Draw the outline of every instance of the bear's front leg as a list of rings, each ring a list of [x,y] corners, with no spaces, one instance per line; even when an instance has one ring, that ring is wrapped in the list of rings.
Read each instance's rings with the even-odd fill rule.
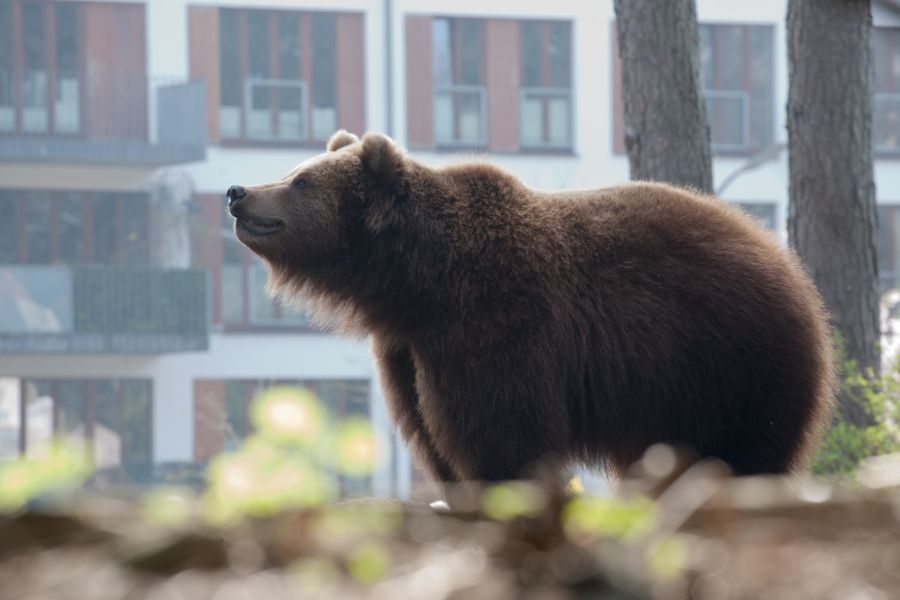
[[[549,471],[562,476],[561,467],[569,458],[569,416],[558,369],[539,356],[531,357],[505,349],[494,356],[442,356],[431,364],[424,363],[417,371],[420,409],[427,429],[438,452],[451,466],[462,481],[497,481],[526,478],[545,478]]]
[[[380,336],[373,336],[372,349],[386,403],[393,422],[409,445],[416,459],[434,481],[450,483],[458,481],[459,477],[438,452],[423,421],[419,406],[419,399],[416,388],[416,369],[409,347],[401,342]]]

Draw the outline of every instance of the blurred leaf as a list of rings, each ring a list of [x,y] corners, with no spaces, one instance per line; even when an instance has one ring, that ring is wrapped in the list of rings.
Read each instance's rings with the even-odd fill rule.
[[[372,542],[363,545],[356,549],[350,556],[348,562],[348,569],[351,575],[358,581],[364,584],[371,584],[381,579],[388,573],[391,564],[390,555],[383,545]]]
[[[571,500],[564,509],[562,515],[564,528],[570,537],[607,536],[627,540],[635,539],[649,532],[653,526],[656,518],[655,506],[651,500],[645,497],[639,497],[629,500],[583,496]]]
[[[140,512],[144,519],[151,523],[168,527],[179,527],[189,522],[194,512],[195,498],[192,492],[185,488],[164,487],[152,490],[143,495],[140,501]]]
[[[336,442],[335,455],[337,459],[337,468],[342,473],[353,476],[367,475],[374,471],[376,467],[384,462],[383,450],[387,445],[386,441],[377,439],[376,433],[372,425],[367,419],[357,417],[343,421],[338,425],[335,438]]]
[[[274,442],[308,447],[314,445],[319,441],[326,428],[325,412],[315,394],[304,388],[281,386],[276,386],[266,390],[257,397],[251,409],[251,418],[256,429],[260,436]]]
[[[528,517],[538,515],[546,506],[546,495],[543,490],[533,484],[520,481],[512,481],[491,486],[485,490],[482,499],[482,507],[485,514],[491,518],[498,520],[505,521],[520,517]]]
[[[0,510],[10,511],[17,510],[33,499],[51,492],[63,490],[79,485],[92,473],[84,446],[68,444],[55,440],[45,452],[36,458],[22,458],[0,466]]]
[[[655,575],[662,577],[673,577],[679,574],[684,568],[687,563],[687,553],[685,545],[682,540],[675,536],[666,538],[655,541],[648,551],[648,564]]]

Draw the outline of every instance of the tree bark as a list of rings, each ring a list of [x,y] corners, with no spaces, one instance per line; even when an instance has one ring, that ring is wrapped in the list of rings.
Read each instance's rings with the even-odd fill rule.
[[[705,103],[700,87],[699,72],[698,28],[694,0],[615,0],[619,52],[621,60],[626,150],[628,154],[632,179],[664,181],[712,193],[712,176],[709,134]]]
[[[877,213],[875,199],[871,122],[872,74],[870,42],[871,20],[870,0],[789,0],[787,20],[789,64],[788,118],[790,190],[788,229],[790,241],[811,272],[843,340],[847,358],[857,361],[860,368],[879,370],[879,305],[876,245]],[[847,397],[841,398],[841,411],[845,419],[858,425],[871,421],[864,408]]]

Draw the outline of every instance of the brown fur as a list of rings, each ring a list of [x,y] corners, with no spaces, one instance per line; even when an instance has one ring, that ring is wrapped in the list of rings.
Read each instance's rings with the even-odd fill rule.
[[[606,189],[545,193],[529,189],[511,175],[485,163],[432,169],[407,157],[387,137],[368,133],[362,140],[341,131],[329,143],[329,153],[298,167],[281,182],[249,189],[236,214],[284,221],[283,231],[258,237],[239,227],[237,236],[270,265],[270,288],[284,298],[310,301],[341,330],[371,335],[374,354],[393,421],[432,476],[441,481],[508,479],[520,476],[529,465],[550,457],[596,465],[618,475],[654,442],[687,444],[704,456],[720,457],[741,474],[787,472],[803,466],[832,407],[835,388],[827,318],[819,296],[794,255],[783,250],[773,236],[740,210],[714,198],[658,183],[634,183]]]

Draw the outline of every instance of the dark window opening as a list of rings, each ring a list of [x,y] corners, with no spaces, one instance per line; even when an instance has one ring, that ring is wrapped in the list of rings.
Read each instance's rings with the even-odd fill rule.
[[[80,7],[74,2],[33,2],[21,0],[6,0],[0,4],[0,132],[35,135],[79,134],[82,129],[82,68],[79,49]],[[12,34],[17,30],[22,33],[19,37]]]
[[[6,440],[0,450],[0,458],[13,458],[18,455],[35,456],[45,451],[53,440],[58,439],[72,443],[87,443],[93,466],[98,469],[118,469],[131,476],[147,474],[152,463],[152,382],[141,379],[70,379],[66,380],[46,379],[24,379],[5,377],[0,379],[4,398],[9,405],[0,408],[11,413],[16,410],[24,419],[7,419],[18,427],[14,432],[4,432],[14,440]]]
[[[207,392],[204,398],[195,398],[194,428],[195,434],[199,439],[195,440],[195,449],[202,448],[194,459],[202,462],[211,458],[210,453],[236,449],[252,431],[250,408],[254,399],[263,391],[275,385],[303,387],[314,393],[330,419],[334,420],[355,417],[369,418],[369,380],[197,380],[195,384],[195,390],[198,384]],[[367,475],[358,477],[341,476],[339,480],[342,496],[371,493],[372,477]],[[202,410],[197,409],[201,404],[206,408]]]
[[[571,25],[566,22],[545,22],[523,21],[520,28],[520,66],[521,86],[519,94],[519,145],[524,148],[548,148],[571,149],[573,124],[571,81]]]
[[[774,120],[773,115],[773,27],[764,25],[739,25],[701,24],[699,28],[700,42],[700,76],[709,119],[712,150],[720,152],[751,152],[765,150],[773,141]]]
[[[900,28],[889,28],[875,27],[872,34],[874,74],[873,122],[872,131],[875,150],[881,153],[897,153],[900,149]]]
[[[78,265],[93,264],[145,266],[150,264],[151,205],[149,195],[137,193],[78,193],[42,191],[2,190],[0,194],[0,208],[6,218],[0,220],[0,264],[23,264],[40,265],[61,264]]]
[[[483,146],[486,142],[486,100],[487,92],[484,82],[484,24],[480,19],[438,18],[432,21],[432,47],[434,82],[434,116],[435,140],[438,145],[451,146]]]

